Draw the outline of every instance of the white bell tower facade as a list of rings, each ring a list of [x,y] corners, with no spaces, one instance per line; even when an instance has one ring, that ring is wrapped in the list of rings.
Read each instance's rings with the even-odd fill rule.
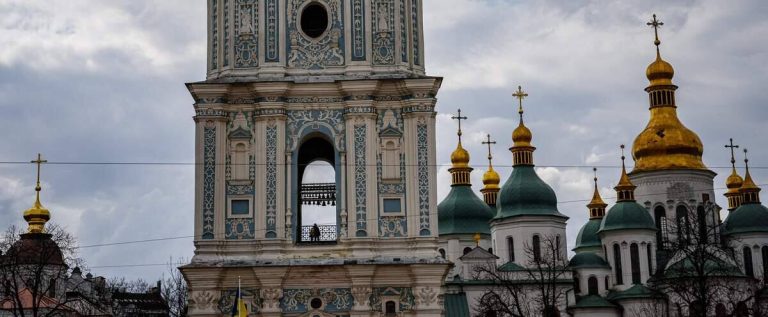
[[[208,0],[208,75],[205,81],[186,84],[195,101],[196,117],[195,252],[192,262],[181,269],[190,287],[190,316],[222,316],[230,314],[239,281],[250,314],[256,316],[382,316],[392,314],[411,316],[440,316],[442,312],[442,283],[450,264],[440,257],[437,248],[435,105],[442,78],[425,76],[424,65],[421,0]],[[331,167],[325,183],[305,183],[310,166],[319,161]],[[319,207],[329,213],[324,223],[308,223]]]

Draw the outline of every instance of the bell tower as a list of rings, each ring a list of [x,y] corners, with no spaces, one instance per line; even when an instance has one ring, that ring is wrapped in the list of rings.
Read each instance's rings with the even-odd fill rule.
[[[195,256],[181,269],[190,287],[190,316],[222,316],[230,313],[240,279],[249,313],[261,316],[379,316],[404,313],[413,316],[441,316],[442,282],[450,265],[437,252],[436,170],[434,109],[442,78],[424,75],[422,0],[208,0],[208,79],[188,84],[196,113]],[[317,163],[327,167],[323,181],[312,181]]]

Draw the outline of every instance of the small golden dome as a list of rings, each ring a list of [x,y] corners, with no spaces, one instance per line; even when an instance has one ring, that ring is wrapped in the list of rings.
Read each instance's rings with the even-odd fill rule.
[[[740,176],[734,168],[732,171],[731,175],[726,179],[726,185],[729,190],[735,189],[738,191],[742,186],[744,182],[743,178]]]
[[[462,146],[460,141],[455,149],[451,155],[451,160],[453,168],[462,167],[467,167],[470,160],[470,156],[468,152]]]
[[[29,233],[44,233],[44,228],[47,221],[50,220],[50,214],[49,210],[42,206],[38,197],[32,208],[25,211],[23,215],[29,226]]]
[[[512,138],[514,143],[514,147],[532,147],[531,143],[532,139],[532,132],[524,124],[521,119],[518,127],[513,131]]]
[[[485,186],[486,189],[497,188],[499,188],[500,181],[500,177],[498,173],[494,170],[492,166],[489,166],[489,169],[485,172],[483,176],[482,181]]]
[[[646,74],[651,86],[666,85],[672,85],[672,79],[674,76],[674,70],[671,64],[663,60],[657,49],[657,55],[656,60],[647,67]]]

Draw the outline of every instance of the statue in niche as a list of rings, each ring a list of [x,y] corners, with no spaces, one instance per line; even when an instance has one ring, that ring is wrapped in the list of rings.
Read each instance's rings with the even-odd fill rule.
[[[382,130],[384,130],[388,128],[392,128],[396,129],[398,128],[397,124],[397,120],[395,116],[393,111],[390,109],[385,112],[383,117],[382,120]]]
[[[378,12],[378,27],[380,32],[386,32],[389,30],[388,19],[388,14],[387,5],[383,3],[379,5]]]
[[[253,34],[254,32],[253,21],[253,17],[251,11],[251,5],[246,5],[241,8],[240,35],[246,35]]]

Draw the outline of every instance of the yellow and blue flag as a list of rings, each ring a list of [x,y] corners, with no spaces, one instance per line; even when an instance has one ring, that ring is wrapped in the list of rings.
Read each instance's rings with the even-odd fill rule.
[[[247,308],[244,301],[243,302],[242,294],[240,288],[238,288],[238,289],[235,302],[232,309],[231,316],[234,317],[247,317],[248,315]]]

